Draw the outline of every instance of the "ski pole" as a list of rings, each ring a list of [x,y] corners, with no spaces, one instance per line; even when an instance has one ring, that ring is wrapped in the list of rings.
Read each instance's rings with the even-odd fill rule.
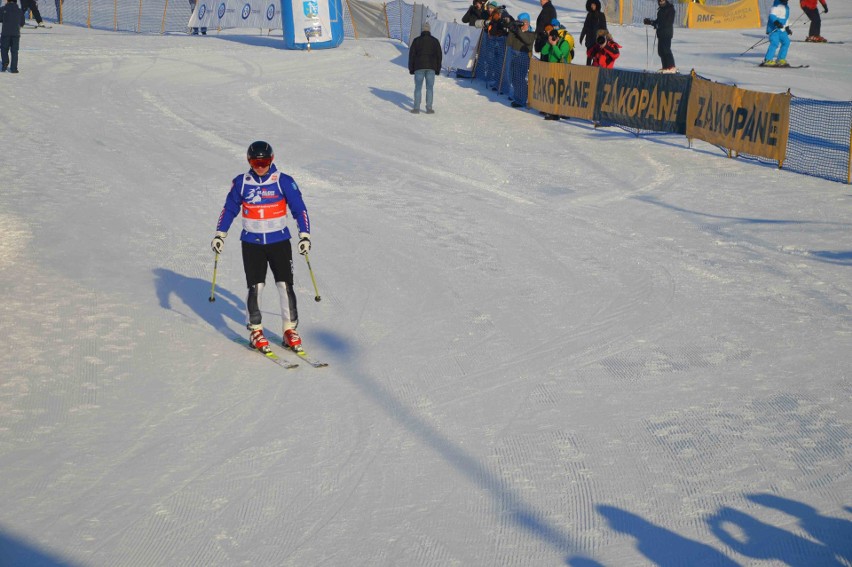
[[[744,55],[768,39],[765,37],[759,40],[745,51],[739,55],[740,57]]]
[[[215,302],[215,290],[218,262],[219,255],[217,252],[215,255],[213,275],[212,280],[211,289],[211,293],[209,298],[209,302]]]
[[[650,65],[649,42],[649,35],[648,28],[649,27],[645,26],[646,36],[646,71]]]
[[[321,298],[318,290],[316,280],[310,264],[308,253],[306,252],[304,255],[309,271],[310,275],[315,291],[315,301],[320,303]]]

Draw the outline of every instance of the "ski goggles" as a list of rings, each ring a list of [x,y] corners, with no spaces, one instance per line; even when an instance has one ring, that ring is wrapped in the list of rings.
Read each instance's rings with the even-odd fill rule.
[[[252,169],[261,169],[270,167],[273,161],[273,157],[264,157],[260,158],[249,158],[248,161]]]

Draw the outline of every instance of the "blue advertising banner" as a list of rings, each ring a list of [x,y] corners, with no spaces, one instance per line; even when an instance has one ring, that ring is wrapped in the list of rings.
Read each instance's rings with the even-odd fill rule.
[[[686,134],[687,106],[692,79],[690,75],[647,73],[614,69],[600,69],[597,84],[597,102],[594,121],[599,122],[610,122],[641,130]]]

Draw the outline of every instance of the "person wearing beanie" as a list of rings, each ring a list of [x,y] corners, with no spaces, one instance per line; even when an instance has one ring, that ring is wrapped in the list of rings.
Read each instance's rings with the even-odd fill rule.
[[[2,57],[2,72],[8,71],[12,73],[18,73],[18,56],[21,34],[21,29],[25,23],[24,13],[14,0],[7,0],[6,4],[0,8],[0,54]]]
[[[412,114],[420,114],[421,94],[424,80],[426,84],[426,114],[433,114],[433,92],[435,77],[440,74],[443,52],[439,41],[431,35],[429,22],[425,22],[422,26],[422,33],[412,41],[409,50],[409,57],[408,66],[410,74],[414,75],[415,84],[413,102]]]

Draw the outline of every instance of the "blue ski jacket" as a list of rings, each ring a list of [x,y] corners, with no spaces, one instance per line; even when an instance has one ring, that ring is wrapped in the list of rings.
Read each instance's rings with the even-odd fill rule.
[[[767,22],[766,33],[769,34],[782,29],[786,26],[789,18],[789,6],[785,3],[781,3],[780,0],[775,0],[770,12],[770,14]]]
[[[237,215],[241,215],[243,228],[239,240],[255,244],[269,244],[290,239],[291,235],[287,223],[288,211],[295,219],[300,233],[311,233],[308,212],[299,189],[293,178],[277,170],[276,165],[272,164],[267,174],[261,177],[251,170],[234,178],[217,224],[217,231],[227,232]]]

